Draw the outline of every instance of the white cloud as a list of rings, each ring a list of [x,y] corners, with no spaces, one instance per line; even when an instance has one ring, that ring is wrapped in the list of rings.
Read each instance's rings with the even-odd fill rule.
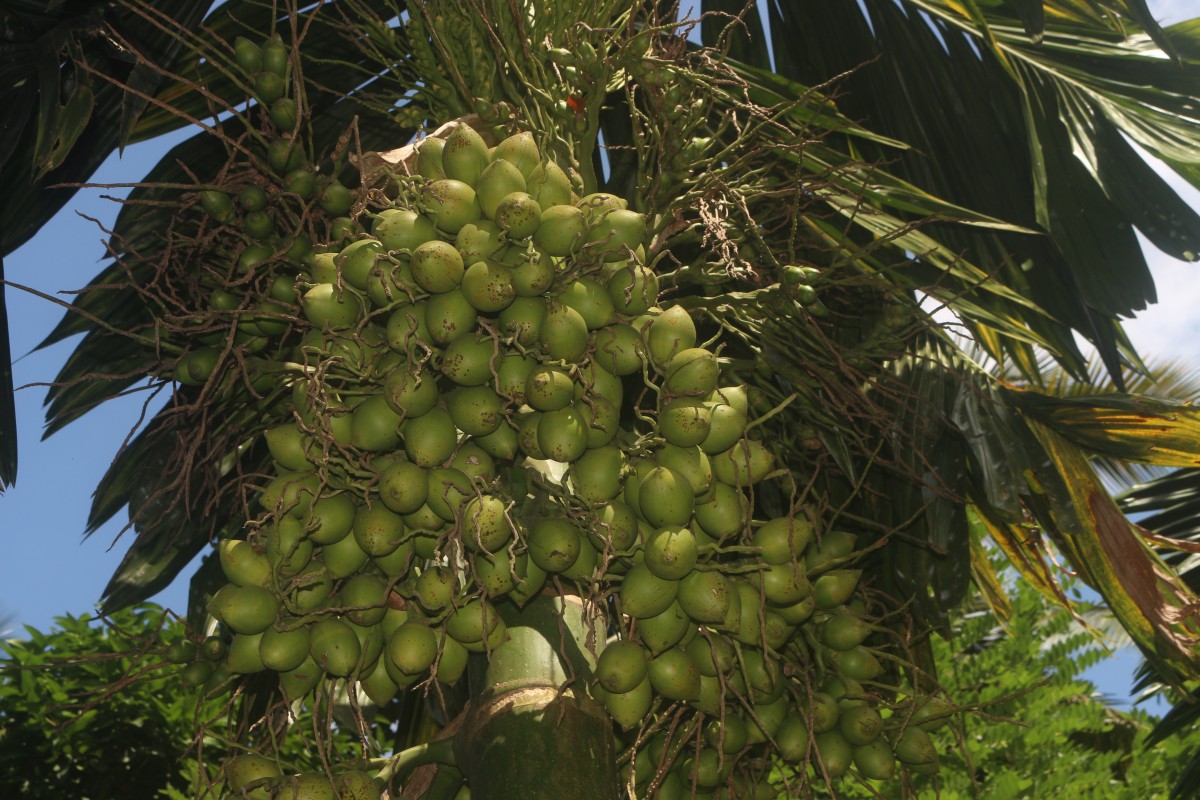
[[[1162,25],[1174,24],[1197,16],[1197,11],[1195,0],[1149,0],[1148,4],[1155,19]]]
[[[1163,254],[1142,238],[1142,246],[1155,281],[1158,301],[1136,318],[1125,323],[1125,327],[1136,349],[1143,357],[1200,363],[1200,263],[1181,261]],[[1147,160],[1192,208],[1200,209],[1200,193],[1161,162],[1143,153]]]
[[[1136,349],[1142,356],[1155,360],[1167,359],[1200,363],[1200,268],[1200,264],[1181,262],[1160,253],[1147,244],[1147,254],[1160,302],[1151,306],[1137,318],[1126,322],[1124,326]]]

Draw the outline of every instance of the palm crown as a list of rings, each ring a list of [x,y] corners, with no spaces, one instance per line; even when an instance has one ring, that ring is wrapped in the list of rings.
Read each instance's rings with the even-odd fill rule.
[[[1196,258],[1200,219],[1143,160],[1140,148],[1200,186],[1197,79],[1200,28],[1190,23],[1160,29],[1141,2],[950,3],[933,0],[768,3],[764,22],[756,6],[706,1],[699,38],[729,57],[721,67],[667,26],[641,40],[627,8],[615,2],[552,6],[518,23],[499,2],[468,13],[440,3],[419,3],[395,17],[348,0],[287,20],[301,53],[309,151],[345,168],[347,152],[390,151],[425,124],[477,114],[485,127],[510,117],[541,131],[566,131],[542,144],[559,152],[589,188],[627,197],[655,223],[650,246],[678,303],[728,336],[728,369],[761,392],[765,428],[807,475],[804,498],[861,531],[870,554],[864,563],[883,592],[908,602],[921,627],[938,627],[972,581],[1000,608],[1004,593],[979,545],[990,537],[1038,590],[1066,605],[1049,550],[1057,548],[1102,596],[1165,681],[1199,680],[1193,593],[1116,505],[1091,466],[1093,457],[1188,468],[1200,450],[1195,412],[1167,401],[1127,393],[1062,397],[1045,387],[1044,354],[1081,379],[1088,370],[1074,336],[1091,342],[1118,388],[1143,367],[1119,323],[1154,301],[1154,288],[1134,231],[1174,257]],[[186,327],[194,290],[147,302],[139,287],[167,273],[160,236],[176,209],[147,202],[198,184],[254,143],[242,136],[240,99],[255,92],[234,69],[233,37],[271,26],[265,9],[232,1],[193,26],[196,9],[132,4],[129,18],[147,37],[134,76],[112,67],[78,68],[113,97],[90,110],[91,119],[115,112],[119,98],[155,98],[127,117],[124,138],[148,137],[194,118],[208,126],[157,165],[120,214],[112,241],[115,261],[46,341],[84,334],[49,397],[48,434],[182,356],[187,347],[153,340],[160,322]],[[176,402],[149,423],[105,475],[89,521],[91,531],[128,505],[138,536],[106,592],[106,609],[126,607],[165,585],[220,530],[237,530],[246,516],[239,497],[271,457],[254,433],[272,407],[252,386],[213,392],[201,382],[176,388]],[[45,112],[37,124],[69,151],[80,128],[82,99]],[[11,157],[62,170],[43,133],[10,146]],[[977,348],[968,351],[931,318],[930,302],[953,312]],[[984,358],[1019,373],[1024,389],[992,377]],[[0,479],[15,478],[11,413]],[[74,169],[80,179],[109,142],[88,140],[92,158]],[[100,19],[112,38],[124,36],[125,18]],[[100,362],[121,379],[85,380]],[[366,184],[382,162],[356,162]],[[607,158],[593,157],[591,136],[607,147]],[[48,172],[20,187],[31,197]],[[66,5],[62,13],[81,15],[91,7]],[[42,96],[62,88],[43,81]]]

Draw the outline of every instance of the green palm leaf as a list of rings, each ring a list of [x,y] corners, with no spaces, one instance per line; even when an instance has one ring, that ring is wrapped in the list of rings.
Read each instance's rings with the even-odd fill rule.
[[[178,41],[158,33],[135,9],[144,5],[184,27],[192,27],[201,19],[208,5],[200,0],[149,0],[136,4],[95,2],[57,3],[11,0],[5,4],[4,66],[0,69],[0,98],[6,113],[0,143],[0,163],[5,179],[5,191],[0,200],[0,259],[26,241],[75,194],[70,185],[86,180],[114,149],[125,143],[128,132],[161,81],[160,74],[125,56],[132,51],[142,54],[148,63],[171,65],[182,55]],[[16,422],[7,324],[0,326],[0,357],[6,365],[0,372],[0,491],[15,481],[17,470]],[[115,76],[137,92],[131,94],[106,79]],[[0,291],[0,321],[6,321],[3,295]]]
[[[840,86],[839,109],[848,116],[913,146],[905,155],[863,150],[889,160],[890,171],[947,200],[1044,233],[1033,238],[960,227],[941,234],[947,244],[1051,313],[1051,320],[1034,323],[1065,367],[1082,376],[1085,361],[1066,333],[1071,328],[1093,342],[1118,383],[1122,359],[1138,364],[1123,340],[1117,319],[1143,309],[1155,299],[1153,285],[1133,232],[1136,227],[1170,255],[1191,259],[1200,251],[1200,218],[1155,175],[1125,137],[1166,161],[1192,181],[1200,147],[1196,116],[1200,64],[1188,54],[1195,28],[1181,25],[1161,32],[1149,19],[1142,2],[1109,4],[1102,14],[1088,3],[1064,2],[1009,4],[963,4],[933,0],[869,0],[860,4],[817,0],[800,4],[770,3],[771,32],[780,73],[811,86],[854,69]],[[1175,45],[1178,62],[1163,57],[1160,46]]]

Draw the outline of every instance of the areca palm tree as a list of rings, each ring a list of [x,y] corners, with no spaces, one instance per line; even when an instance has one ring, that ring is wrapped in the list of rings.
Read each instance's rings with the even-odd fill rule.
[[[306,111],[301,141],[338,176],[351,142],[365,188],[391,163],[362,154],[404,145],[420,127],[472,115],[483,130],[519,120],[578,174],[582,190],[620,196],[652,221],[647,253],[671,299],[726,342],[725,373],[755,387],[767,412],[760,422],[816,516],[858,531],[871,584],[904,608],[911,633],[936,630],[973,581],[1000,607],[1004,595],[978,545],[991,536],[1032,584],[1065,605],[1048,551],[1052,544],[1097,591],[1166,680],[1182,685],[1200,678],[1194,593],[1120,512],[1090,464],[1094,454],[1171,467],[1191,465],[1200,451],[1200,422],[1192,409],[1141,395],[1063,397],[1043,390],[1042,353],[1082,379],[1087,368],[1074,336],[1091,341],[1118,387],[1143,367],[1119,323],[1153,301],[1153,287],[1134,230],[1180,259],[1200,253],[1200,220],[1145,163],[1138,147],[1200,185],[1197,26],[1158,27],[1140,0],[962,3],[921,0],[765,4],[771,47],[757,6],[704,2],[699,49],[680,34],[676,8],[604,2],[545,5],[415,3],[385,7],[342,0],[275,18],[255,4],[227,2],[196,28],[135,4],[142,19],[193,59],[176,68],[155,62],[162,85],[138,124],[157,131],[184,117],[205,127],[148,174],[118,219],[112,243],[115,259],[46,342],[85,333],[49,398],[50,433],[148,375],[164,381],[192,346],[185,334],[198,292],[162,288],[179,277],[162,235],[182,218],[179,191],[208,189],[256,144],[246,98],[259,90],[239,74],[234,36],[278,30],[297,46],[292,75]],[[90,530],[128,505],[138,537],[106,591],[106,608],[123,608],[165,585],[217,532],[237,532],[250,514],[245,500],[271,462],[260,432],[288,418],[277,394],[248,381],[171,386],[176,398],[122,452],[97,491]],[[929,303],[951,310],[974,344],[1024,377],[1025,390],[997,381],[934,320]],[[767,489],[754,501],[771,516],[786,512],[795,499]],[[197,599],[220,583],[213,563],[192,579]],[[905,658],[916,674],[930,661],[917,634]],[[231,338],[223,356],[242,363],[255,354]],[[188,233],[197,258],[211,256],[211,241]],[[112,85],[131,93],[129,82],[110,74]],[[595,733],[586,716],[571,723]]]

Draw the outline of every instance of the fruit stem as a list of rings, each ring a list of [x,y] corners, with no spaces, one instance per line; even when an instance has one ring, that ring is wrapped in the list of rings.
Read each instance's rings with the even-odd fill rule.
[[[757,555],[761,552],[761,547],[754,545],[734,545],[722,546],[713,542],[712,544],[701,544],[697,546],[698,552],[723,554],[734,553]],[[761,567],[756,567],[756,569],[761,569]]]
[[[402,751],[384,761],[384,765],[379,774],[380,778],[386,781],[395,776],[403,776],[420,766],[433,763],[455,766],[455,759],[453,747],[453,738],[447,738],[418,745]]]

